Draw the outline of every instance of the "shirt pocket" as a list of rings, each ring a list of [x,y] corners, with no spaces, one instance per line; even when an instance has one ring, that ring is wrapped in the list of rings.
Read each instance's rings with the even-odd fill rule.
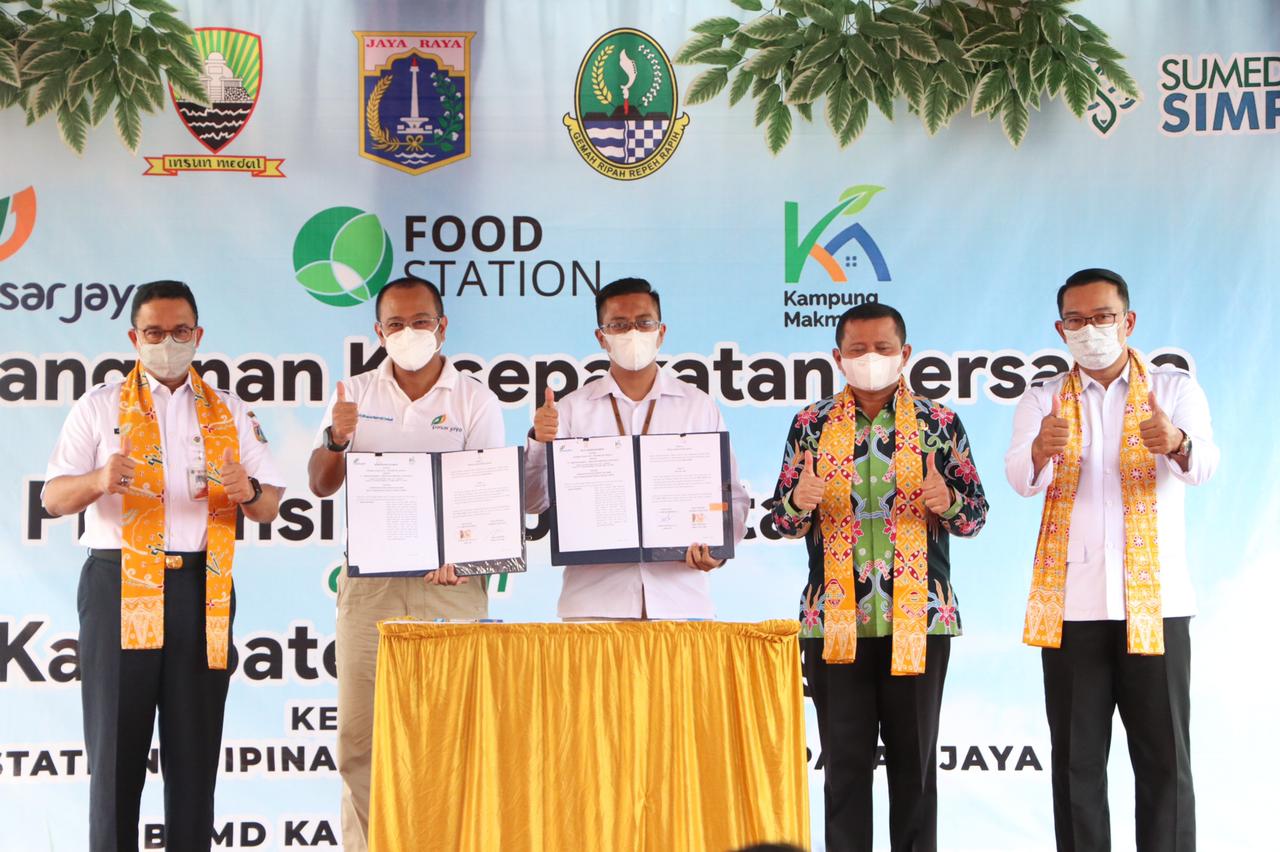
[[[1084,543],[1071,538],[1068,542],[1067,555],[1068,564],[1081,564],[1087,562],[1088,550]]]

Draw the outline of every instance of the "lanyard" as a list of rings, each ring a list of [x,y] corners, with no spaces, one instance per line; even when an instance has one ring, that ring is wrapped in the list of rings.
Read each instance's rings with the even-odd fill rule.
[[[616,399],[614,396],[610,395],[609,398],[613,411],[619,435],[624,436],[627,434],[625,430]],[[641,435],[647,435],[653,415],[656,402],[656,398],[650,400],[641,433]]]

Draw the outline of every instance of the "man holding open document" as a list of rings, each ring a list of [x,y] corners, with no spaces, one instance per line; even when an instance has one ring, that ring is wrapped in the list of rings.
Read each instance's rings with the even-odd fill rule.
[[[430,490],[434,477],[429,452],[499,448],[504,440],[503,422],[497,398],[479,382],[463,375],[440,353],[448,323],[439,293],[432,284],[411,277],[390,282],[377,294],[375,331],[389,355],[376,369],[341,382],[325,416],[309,465],[310,487],[317,496],[331,496],[347,481],[346,452],[398,454],[421,461],[421,472],[406,474],[403,467],[361,471],[366,492],[393,494],[397,506],[405,507],[421,485]],[[424,576],[338,576],[336,645],[338,678],[338,763],[343,782],[342,825],[345,850],[367,849],[374,692],[379,620],[395,617],[477,619],[487,616],[487,588],[483,580],[456,576],[450,563]],[[389,510],[348,516],[348,524],[373,523],[398,524],[396,537],[428,526],[410,512]],[[467,473],[482,477],[489,472],[474,469]],[[378,457],[365,456],[371,467]]]
[[[533,513],[553,507],[553,562],[565,565],[558,614],[563,619],[713,618],[707,572],[721,566],[744,533],[749,501],[738,479],[722,416],[709,395],[663,371],[655,360],[665,334],[658,293],[644,279],[626,278],[611,283],[597,293],[597,341],[611,358],[609,373],[556,401],[550,388],[535,416],[526,455],[526,510]]]

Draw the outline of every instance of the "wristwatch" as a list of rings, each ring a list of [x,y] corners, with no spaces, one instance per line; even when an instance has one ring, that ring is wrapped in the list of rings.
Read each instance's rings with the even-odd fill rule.
[[[1182,431],[1183,439],[1178,448],[1170,453],[1171,456],[1188,456],[1191,451],[1192,445],[1192,438],[1184,431]]]
[[[242,505],[249,505],[255,502],[262,496],[263,490],[258,479],[250,476],[248,480],[254,491],[253,497],[248,500],[243,502]]]
[[[325,446],[329,451],[337,453],[344,452],[349,448],[351,442],[350,439],[345,443],[339,444],[334,441],[331,426],[327,426],[324,431]]]

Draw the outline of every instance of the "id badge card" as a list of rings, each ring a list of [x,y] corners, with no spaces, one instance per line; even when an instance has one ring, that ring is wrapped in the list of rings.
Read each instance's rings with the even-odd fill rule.
[[[189,458],[190,462],[187,471],[188,494],[192,501],[203,501],[208,499],[208,484],[203,445],[198,436],[194,439]]]

